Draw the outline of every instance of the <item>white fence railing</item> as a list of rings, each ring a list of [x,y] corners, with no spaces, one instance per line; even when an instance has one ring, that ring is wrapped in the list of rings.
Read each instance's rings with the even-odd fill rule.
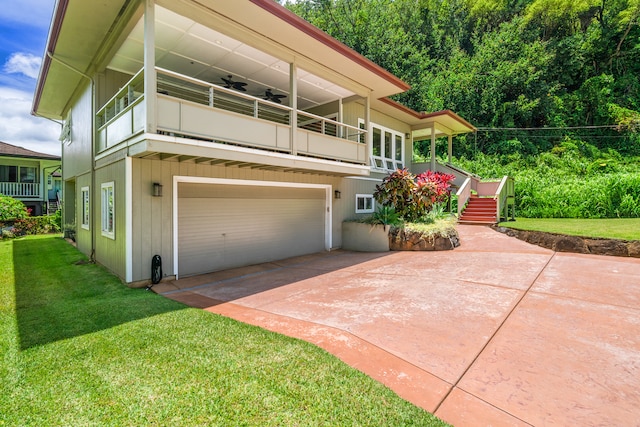
[[[0,194],[13,197],[26,198],[36,198],[40,197],[40,183],[27,183],[5,182],[0,182]]]

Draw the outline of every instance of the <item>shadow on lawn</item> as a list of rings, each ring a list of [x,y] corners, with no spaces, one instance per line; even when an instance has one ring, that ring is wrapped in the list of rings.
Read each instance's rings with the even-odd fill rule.
[[[13,241],[13,251],[16,313],[21,350],[107,329],[131,321],[185,308],[182,304],[163,298],[142,289],[130,289],[100,266],[83,262],[87,259],[77,250],[59,237],[33,239],[22,239]]]

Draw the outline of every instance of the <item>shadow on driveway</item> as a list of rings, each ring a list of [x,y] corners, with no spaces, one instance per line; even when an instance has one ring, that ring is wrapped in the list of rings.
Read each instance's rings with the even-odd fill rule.
[[[282,287],[359,265],[374,260],[392,256],[392,252],[380,253],[359,253],[336,250],[334,251],[310,254],[277,261],[194,276],[166,283],[162,283],[154,286],[153,290],[157,293],[190,306],[200,308],[210,307],[262,293]]]

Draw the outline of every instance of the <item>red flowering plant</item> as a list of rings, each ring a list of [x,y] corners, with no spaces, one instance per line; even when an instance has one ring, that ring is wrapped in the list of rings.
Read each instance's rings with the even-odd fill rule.
[[[432,208],[433,204],[446,201],[449,195],[450,183],[455,177],[454,175],[428,171],[417,176],[412,175],[407,169],[398,169],[383,179],[382,184],[378,185],[374,194],[376,201],[384,206],[392,207],[396,213],[407,221],[416,222],[425,216]]]
[[[456,175],[438,172],[433,172],[429,170],[416,176],[416,181],[419,186],[421,182],[429,182],[435,184],[435,195],[432,201],[434,203],[439,203],[446,202],[450,194],[451,183],[455,178]]]

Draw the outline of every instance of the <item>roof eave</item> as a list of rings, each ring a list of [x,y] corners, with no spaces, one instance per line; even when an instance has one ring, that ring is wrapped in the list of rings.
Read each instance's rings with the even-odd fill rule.
[[[275,16],[284,21],[288,24],[344,56],[382,78],[396,86],[400,92],[404,92],[410,89],[410,85],[377,64],[318,28],[289,10],[272,0],[250,0],[251,2]]]
[[[379,101],[389,106],[408,117],[407,121],[411,124],[419,125],[419,124],[432,119],[436,122],[439,117],[447,117],[454,120],[456,122],[463,128],[464,128],[462,132],[458,132],[456,134],[476,132],[477,128],[466,120],[454,112],[448,109],[430,113],[422,112],[418,112],[400,103],[389,98],[381,98]]]
[[[36,116],[42,114],[38,112],[45,82],[51,66],[51,54],[54,50],[59,37],[64,15],[65,15],[69,0],[57,0],[54,7],[53,18],[51,22],[42,64],[39,73],[33,100],[31,114]],[[49,116],[45,115],[44,117],[51,118],[60,118],[55,116]]]

